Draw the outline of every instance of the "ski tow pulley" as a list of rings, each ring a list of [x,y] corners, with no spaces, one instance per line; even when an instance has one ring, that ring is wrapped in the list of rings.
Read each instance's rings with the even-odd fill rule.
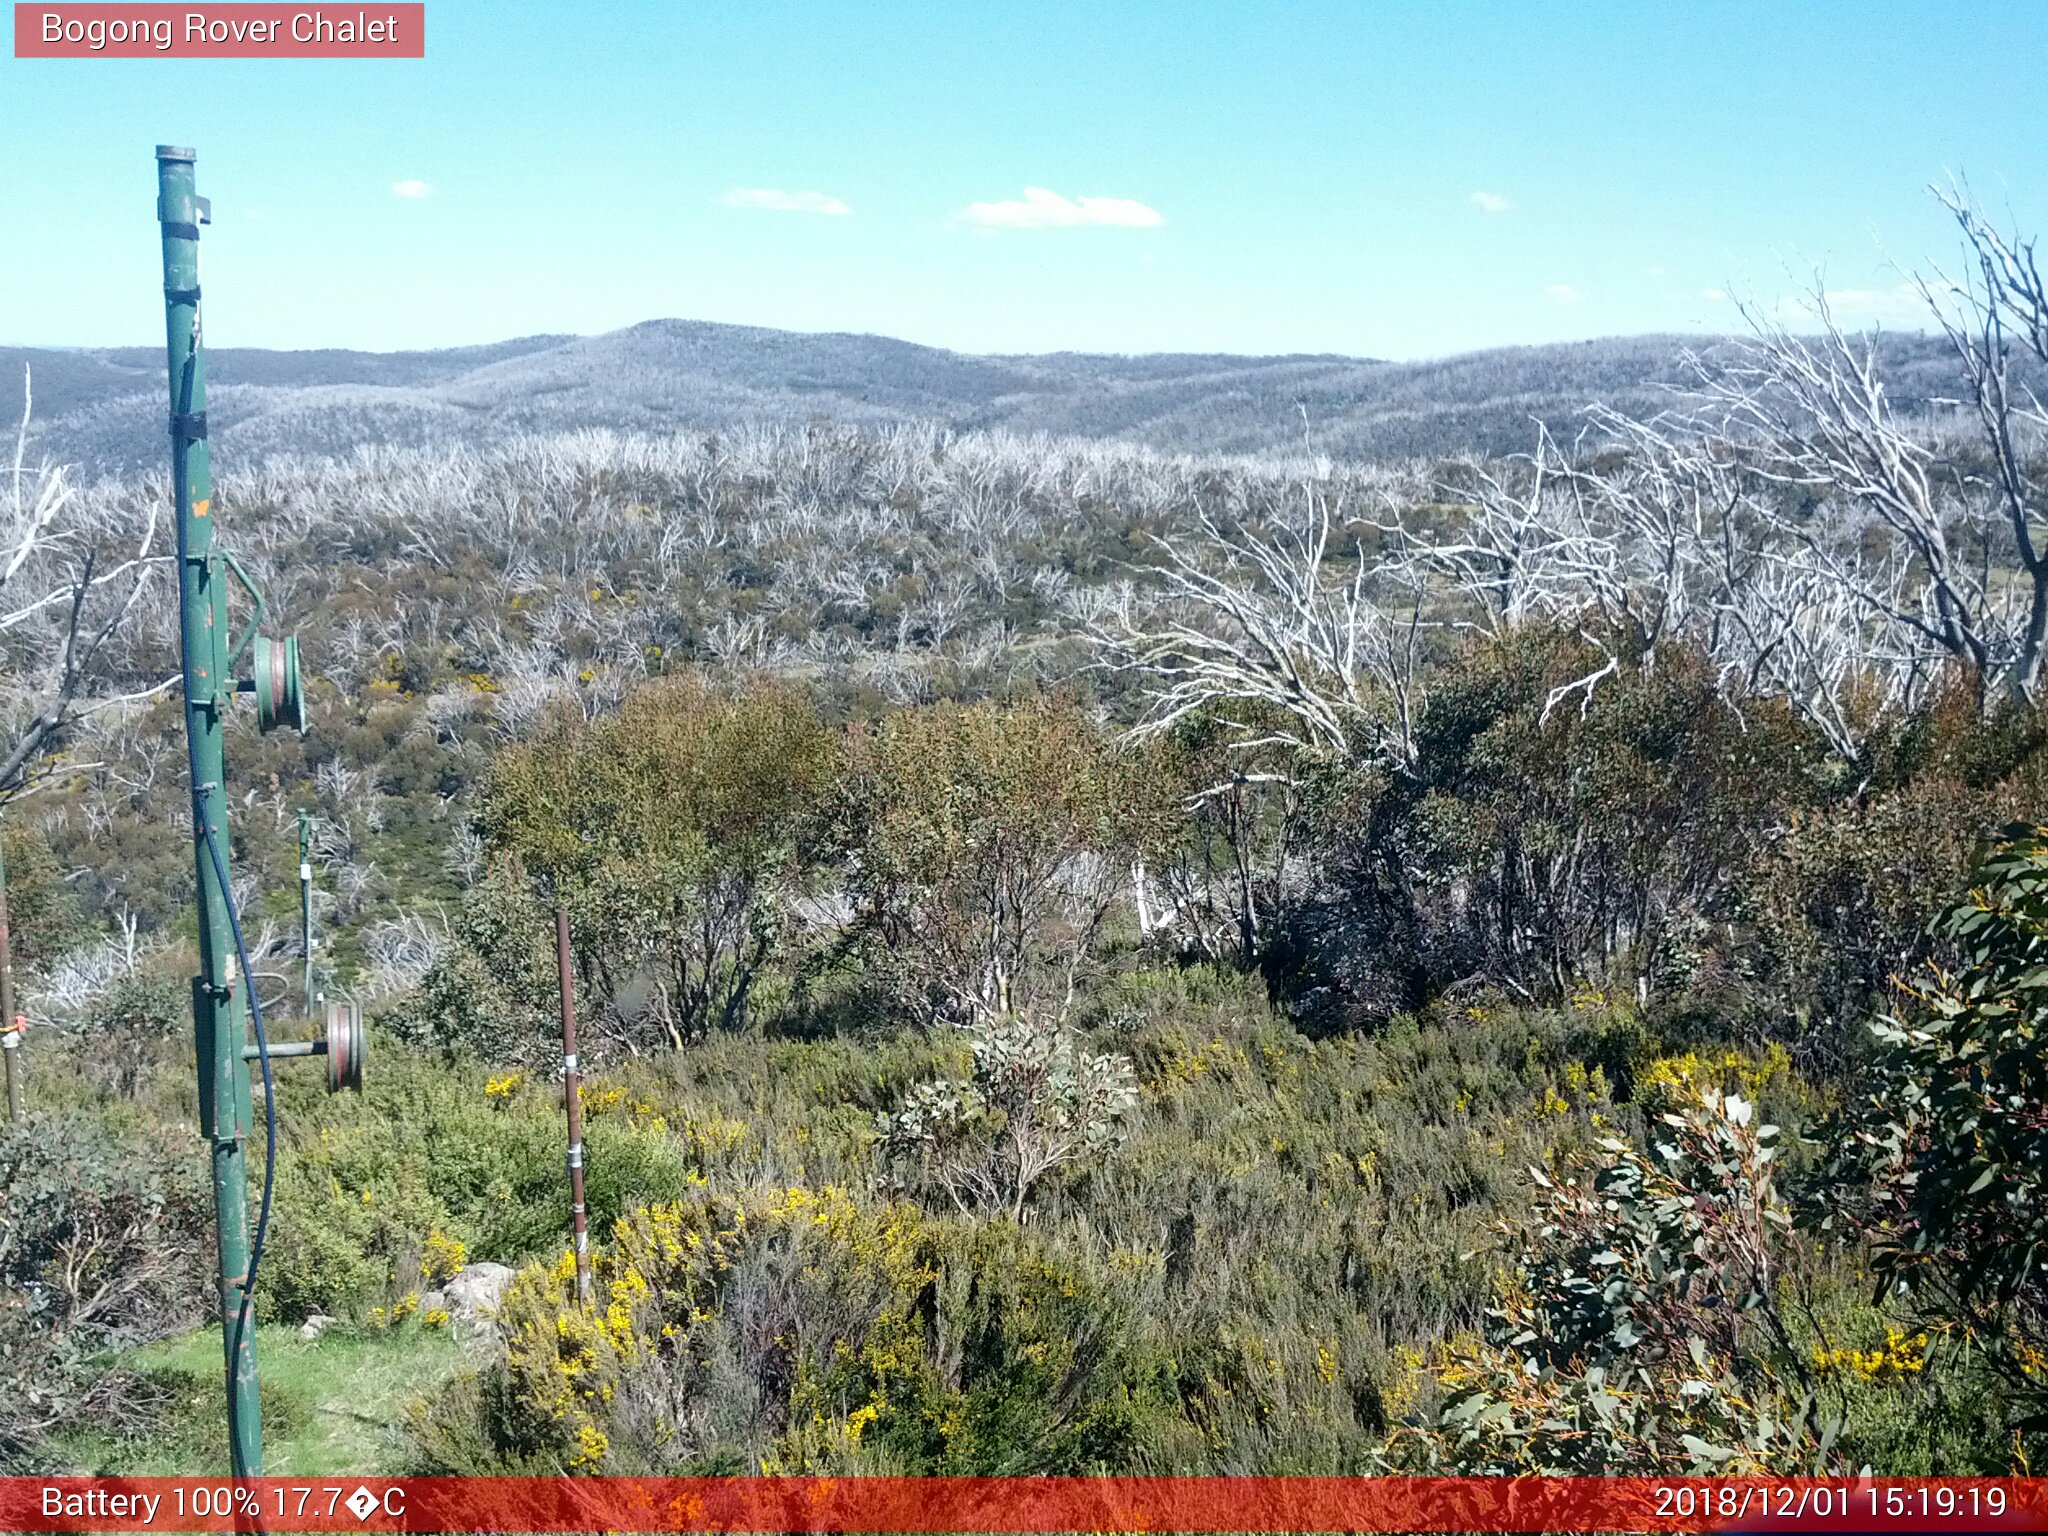
[[[259,634],[254,638],[251,660],[259,729],[266,733],[284,725],[303,735],[308,727],[296,635],[274,638]]]
[[[327,1086],[331,1094],[345,1090],[361,1092],[367,1049],[360,1006],[353,1002],[335,1002],[327,1006],[326,1031]]]

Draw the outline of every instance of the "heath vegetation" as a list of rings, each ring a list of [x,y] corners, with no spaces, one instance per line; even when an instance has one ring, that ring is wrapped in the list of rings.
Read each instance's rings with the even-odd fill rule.
[[[2025,1471],[2038,1444],[2048,1359],[2040,1179],[2048,990],[2047,421],[2029,386],[2048,365],[2048,308],[2031,249],[1954,198],[1967,276],[1925,285],[1957,405],[1902,404],[1884,383],[1895,354],[1818,316],[1810,335],[1768,323],[1701,356],[1661,412],[1628,400],[1537,430],[1521,457],[1225,457],[896,423],[540,436],[222,465],[221,518],[314,659],[308,736],[231,734],[237,884],[259,987],[282,1022],[304,975],[365,1002],[379,1038],[360,1098],[281,1072],[276,1206],[259,1291],[266,1322],[329,1316],[336,1346],[438,1351],[435,1288],[484,1260],[518,1273],[449,1386],[395,1414],[388,1465],[437,1472]],[[183,1005],[191,854],[153,482],[37,475],[22,461],[0,571],[0,782],[31,1115],[0,1144],[0,1465],[132,1464],[184,1423],[128,1352],[204,1317],[210,1252]],[[561,911],[579,996],[596,1299],[580,1306],[569,1253],[553,946]],[[319,949],[299,951],[295,882],[299,812],[313,816]]]

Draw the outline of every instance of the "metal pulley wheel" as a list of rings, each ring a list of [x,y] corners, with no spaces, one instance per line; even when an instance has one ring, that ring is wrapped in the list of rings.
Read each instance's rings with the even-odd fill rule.
[[[360,1092],[367,1048],[360,1008],[355,1002],[337,1002],[328,1004],[326,1012],[326,1041],[327,1085],[330,1093],[348,1090]]]
[[[287,726],[302,734],[308,730],[296,635],[276,639],[258,634],[253,641],[252,665],[259,729],[266,733],[281,726]]]

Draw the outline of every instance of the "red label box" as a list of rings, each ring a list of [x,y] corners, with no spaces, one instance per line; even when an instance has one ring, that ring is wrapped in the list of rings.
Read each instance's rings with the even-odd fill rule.
[[[14,4],[14,53],[17,58],[424,58],[425,48],[425,4],[359,0],[353,4],[201,3],[192,5],[103,3]]]
[[[403,1536],[426,1532],[615,1533],[941,1533],[1079,1533],[1448,1532],[1657,1533],[1668,1536],[1713,1532],[1966,1532],[2044,1529],[2048,1479],[1576,1477],[1460,1478],[1299,1477],[913,1477],[262,1479],[0,1478],[0,1533],[285,1533]]]

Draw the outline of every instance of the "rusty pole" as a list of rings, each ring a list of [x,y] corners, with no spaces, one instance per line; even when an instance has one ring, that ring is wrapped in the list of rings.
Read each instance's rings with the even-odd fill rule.
[[[22,1041],[14,1010],[14,988],[4,850],[0,850],[0,1053],[4,1055],[9,1121],[17,1124],[23,1117],[21,1071],[16,1058]]]
[[[558,976],[563,1044],[564,1090],[569,1145],[567,1154],[578,1302],[587,1307],[592,1300],[592,1290],[584,1184],[582,1120],[580,1100],[580,1078],[573,993],[569,920],[565,905],[558,901],[555,908]]]

